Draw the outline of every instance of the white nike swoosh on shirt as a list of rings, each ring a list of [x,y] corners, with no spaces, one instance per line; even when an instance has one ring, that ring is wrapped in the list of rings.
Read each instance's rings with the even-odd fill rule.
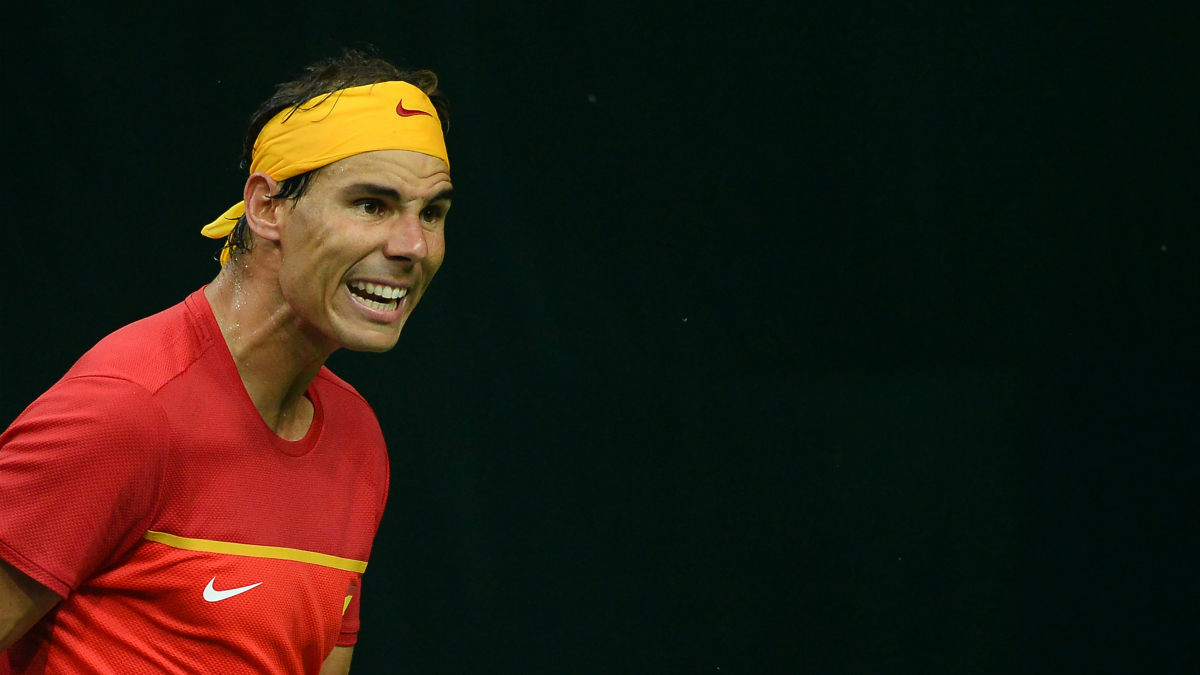
[[[217,602],[240,594],[250,590],[262,584],[261,582],[238,588],[219,591],[215,590],[213,586],[216,577],[212,578],[204,590],[203,595],[204,599],[209,602]]]

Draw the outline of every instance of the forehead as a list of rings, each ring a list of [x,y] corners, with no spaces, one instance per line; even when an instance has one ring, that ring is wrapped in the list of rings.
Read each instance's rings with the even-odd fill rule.
[[[369,182],[403,189],[405,194],[417,197],[427,191],[440,191],[450,186],[449,167],[442,159],[413,151],[403,150],[379,150],[357,154],[327,165],[317,175],[313,185],[321,184],[328,189],[334,189],[363,182]]]

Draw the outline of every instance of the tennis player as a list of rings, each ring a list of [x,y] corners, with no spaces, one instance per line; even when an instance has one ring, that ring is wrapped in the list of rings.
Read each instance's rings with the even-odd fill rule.
[[[305,77],[283,84],[251,120],[245,159],[249,172],[241,201],[202,231],[225,242],[218,276],[174,307],[120,329],[97,344],[0,436],[0,673],[347,673],[358,631],[362,578],[388,495],[388,458],[379,425],[364,398],[322,365],[338,349],[389,351],[444,259],[444,221],[452,196],[444,138],[445,103],[432,72],[401,72],[385,62],[351,52],[309,68]]]

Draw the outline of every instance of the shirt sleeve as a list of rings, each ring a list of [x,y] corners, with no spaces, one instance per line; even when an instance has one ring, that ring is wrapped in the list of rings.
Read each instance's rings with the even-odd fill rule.
[[[157,507],[169,440],[166,414],[145,389],[126,380],[104,377],[78,377],[59,382],[29,407],[0,438],[0,557],[64,598],[101,567],[128,551],[143,535]]]
[[[357,589],[352,589],[350,601],[343,615],[341,630],[336,644],[343,647],[356,645],[360,625],[360,599],[362,587],[362,580],[360,576]],[[378,423],[374,422],[382,457],[382,470],[379,479],[380,485],[375,524],[376,534],[382,520],[390,486],[390,460],[383,442],[382,433],[378,431]]]
[[[360,624],[359,612],[362,583],[361,576],[356,587],[349,589],[350,601],[343,615],[341,629],[336,645],[343,647],[356,645]]]

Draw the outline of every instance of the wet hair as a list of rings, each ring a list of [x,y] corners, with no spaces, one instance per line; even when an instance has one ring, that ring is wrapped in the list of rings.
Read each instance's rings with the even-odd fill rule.
[[[361,50],[346,49],[340,55],[319,61],[307,67],[301,77],[278,85],[273,95],[264,102],[252,116],[244,140],[240,166],[247,170],[252,162],[254,146],[263,127],[278,114],[290,109],[289,115],[299,109],[302,104],[317,97],[327,96],[346,88],[392,81],[408,82],[422,90],[430,99],[441,121],[443,133],[448,131],[449,110],[447,98],[438,88],[438,77],[434,72],[427,70],[401,70],[386,61]],[[281,181],[277,192],[268,198],[298,201],[305,194],[312,180],[322,169],[318,168]],[[253,247],[253,237],[244,214],[239,219],[224,247],[234,256]]]

